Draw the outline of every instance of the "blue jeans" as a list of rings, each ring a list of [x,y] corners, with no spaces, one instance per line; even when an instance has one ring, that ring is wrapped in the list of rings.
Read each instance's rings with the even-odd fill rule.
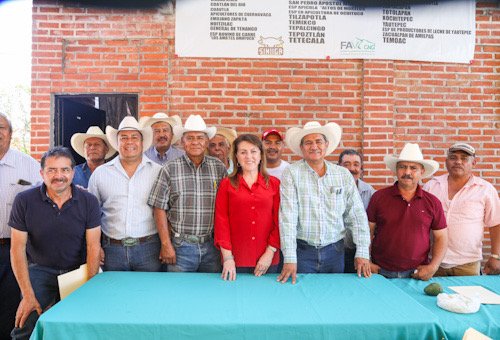
[[[221,268],[220,255],[219,251],[215,248],[213,238],[203,243],[191,243],[185,240],[179,238],[173,237],[172,241],[176,254],[176,265],[168,265],[168,272],[203,272],[216,273],[221,272]]]
[[[329,245],[320,248],[307,244],[305,241],[297,239],[297,273],[344,273],[344,241],[343,239]]]
[[[355,259],[356,248],[353,249],[345,247],[344,258],[345,256],[344,263],[344,272],[347,273],[355,273],[357,272],[354,265],[355,261],[354,259]]]
[[[255,267],[236,267],[236,272],[239,273],[244,273],[253,274],[255,269]],[[271,265],[268,269],[266,273],[267,274],[279,273],[278,272],[278,265]]]
[[[155,272],[159,272],[161,268],[161,264],[159,258],[161,246],[159,236],[157,234],[149,236],[148,240],[132,246],[126,246],[119,244],[111,243],[108,237],[103,237],[103,242],[102,246],[105,253],[105,257],[103,269],[105,271],[134,271]]]
[[[60,300],[57,276],[67,272],[71,270],[60,270],[35,264],[30,264],[28,268],[29,272],[30,281],[37,299],[43,311],[44,311]],[[30,314],[22,328],[14,328],[11,333],[12,339],[29,339],[32,332],[39,317],[36,311],[35,311]]]
[[[393,278],[411,278],[411,274],[415,273],[414,272],[414,269],[399,272],[389,271],[382,268],[380,268],[379,273],[381,275],[382,275],[386,278],[392,279]]]
[[[20,290],[10,264],[10,244],[0,244],[0,339],[10,339],[10,334],[14,326],[15,317],[16,311],[20,302]]]

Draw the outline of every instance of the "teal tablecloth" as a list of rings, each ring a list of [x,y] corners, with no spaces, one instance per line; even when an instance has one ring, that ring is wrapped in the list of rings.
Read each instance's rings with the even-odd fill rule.
[[[482,286],[500,295],[500,276],[486,276],[453,277],[446,277],[432,278],[429,282],[425,282],[411,279],[399,279],[391,280],[392,283],[417,301],[431,312],[438,317],[448,339],[462,339],[464,333],[470,326],[494,339],[500,339],[500,305],[481,305],[480,309],[477,313],[471,314],[459,314],[447,311],[438,307],[436,303],[436,297],[428,296],[423,292],[424,288],[431,282],[437,282],[441,284],[445,293],[456,293],[447,287],[452,286]]]
[[[383,277],[376,275],[368,279],[359,278],[353,274],[321,275],[299,275],[297,285],[276,283],[276,275],[268,275],[259,278],[249,275],[239,275],[236,282],[223,282],[218,274],[169,273],[107,272],[97,276],[41,316],[31,339],[253,339],[351,339],[441,339],[444,333],[440,326],[438,317]]]

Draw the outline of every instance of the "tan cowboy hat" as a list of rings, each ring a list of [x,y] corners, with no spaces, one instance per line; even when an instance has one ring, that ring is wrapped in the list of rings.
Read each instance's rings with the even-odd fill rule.
[[[145,128],[148,127],[152,127],[152,125],[159,122],[163,122],[167,123],[172,127],[172,131],[173,131],[173,127],[178,125],[182,125],[182,123],[181,119],[178,115],[174,115],[169,117],[166,113],[162,112],[157,112],[151,117],[147,116],[145,117],[141,117],[138,124]],[[177,140],[178,139],[174,136],[172,140],[172,144],[174,144]]]
[[[86,158],[84,150],[84,144],[85,140],[89,138],[93,138],[93,137],[102,139],[107,146],[108,147],[108,151],[105,156],[105,159],[108,159],[116,153],[116,150],[111,145],[107,139],[103,131],[97,126],[90,126],[86,133],[75,133],[71,138],[70,142],[73,149],[82,157]]]
[[[227,139],[228,142],[231,147],[234,141],[237,137],[237,131],[231,128],[219,127],[216,131],[216,135],[220,135]]]
[[[287,130],[285,138],[285,142],[292,151],[296,154],[302,156],[302,152],[300,148],[300,144],[303,137],[307,135],[317,133],[322,134],[326,137],[329,144],[326,150],[326,155],[332,153],[336,148],[340,142],[341,137],[342,133],[341,127],[337,124],[332,122],[328,123],[323,126],[317,121],[313,121],[305,124],[303,128],[298,128],[294,127]]]
[[[207,127],[204,120],[200,115],[190,115],[183,126],[177,125],[173,127],[173,131],[176,138],[179,139],[182,137],[185,132],[202,132],[206,133],[209,139],[212,139],[216,133],[217,128],[213,127]]]
[[[128,130],[135,130],[139,131],[142,135],[143,139],[143,151],[145,151],[151,146],[153,137],[152,129],[148,127],[147,128],[141,127],[135,117],[131,116],[125,116],[119,125],[118,129],[114,129],[113,127],[109,126],[106,127],[106,135],[111,146],[117,150],[118,150],[118,140],[117,136],[119,131]]]
[[[432,176],[439,168],[439,163],[433,160],[424,160],[423,155],[418,144],[407,143],[402,150],[399,157],[394,156],[390,155],[384,157],[384,161],[387,167],[396,175],[396,167],[398,162],[402,161],[418,163],[424,166],[425,171],[422,178],[426,178]]]

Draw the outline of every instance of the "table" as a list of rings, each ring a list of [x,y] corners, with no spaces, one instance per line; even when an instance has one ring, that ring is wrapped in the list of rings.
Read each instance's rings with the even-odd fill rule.
[[[445,293],[457,293],[448,288],[450,286],[482,286],[500,295],[500,276],[484,276],[452,277],[440,277],[432,278],[429,282],[425,282],[411,279],[399,279],[391,280],[391,282],[426,308],[440,319],[440,323],[449,339],[462,339],[464,333],[470,326],[494,339],[500,339],[500,305],[481,305],[479,312],[472,314],[459,314],[447,311],[437,307],[436,301],[436,297],[426,295],[423,290],[429,283],[434,282],[441,284]]]
[[[276,283],[276,274],[261,277],[239,274],[235,282],[226,282],[220,279],[220,274],[177,273],[106,272],[98,275],[41,316],[31,339],[250,339],[378,339],[440,339],[445,335],[437,316],[382,276],[376,275],[369,279],[359,278],[354,274],[326,274],[298,275],[297,285]]]

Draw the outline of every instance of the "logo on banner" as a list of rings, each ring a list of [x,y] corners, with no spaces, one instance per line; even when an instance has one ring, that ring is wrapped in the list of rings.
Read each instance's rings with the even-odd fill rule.
[[[258,43],[260,45],[258,48],[258,55],[283,55],[284,53],[283,45],[284,43],[282,36],[278,37],[264,37],[260,36],[260,40],[259,38]]]
[[[368,40],[360,38],[357,38],[353,41],[341,41],[340,43],[340,47],[341,53],[345,54],[356,53],[374,53],[375,51],[375,43],[372,42]]]

